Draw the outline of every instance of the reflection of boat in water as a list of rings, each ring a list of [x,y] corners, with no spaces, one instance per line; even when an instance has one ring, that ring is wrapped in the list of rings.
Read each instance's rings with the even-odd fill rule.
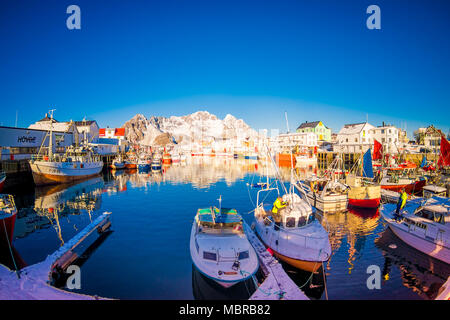
[[[249,279],[255,274],[259,267],[258,258],[255,251],[249,242],[243,229],[242,217],[233,209],[210,207],[211,208],[198,209],[191,231],[190,246],[190,251],[192,260],[196,268],[207,277],[215,281],[226,288],[230,287],[242,281]]]
[[[434,299],[438,293],[440,288],[446,281],[450,275],[450,266],[442,261],[433,258],[417,250],[406,244],[399,238],[388,228],[382,233],[380,237],[375,240],[375,244],[382,252],[385,259],[385,263],[383,271],[383,278],[389,279],[392,266],[394,265],[398,267],[400,271],[403,283],[407,287],[411,289],[425,299]]]
[[[91,179],[74,184],[64,185],[58,185],[57,188],[53,187],[43,187],[35,189],[36,198],[35,199],[35,209],[39,210],[51,208],[60,208],[69,206],[73,209],[79,210],[77,209],[95,210],[99,208],[99,201],[95,201],[95,204],[91,203],[91,200],[100,200],[96,199],[101,195],[101,191],[104,185],[102,176]]]
[[[94,178],[73,184],[64,184],[40,187],[35,187],[35,192],[34,211],[24,208],[20,210],[16,223],[15,230],[15,237],[21,238],[26,236],[26,235],[56,222],[57,233],[59,232],[58,223],[59,216],[63,215],[79,215],[82,209],[90,212],[99,209],[101,204],[101,194],[104,183],[101,177]]]
[[[379,217],[379,208],[361,208],[349,207],[348,210],[350,213],[360,217],[364,219],[374,219]]]
[[[396,215],[396,205],[392,204],[385,204],[382,209],[381,214],[391,230],[401,239],[409,245],[427,254],[450,265],[450,202],[449,198],[435,197],[427,199],[419,198],[408,201],[401,213],[400,217]]]
[[[322,296],[325,290],[325,283],[326,279],[323,270],[325,269],[321,266],[315,273],[311,273],[294,267],[288,264],[282,262],[283,268],[285,271],[294,282],[297,286],[301,287],[301,289],[309,298],[316,299],[321,299]]]
[[[203,275],[198,270],[193,264],[192,266],[192,283],[193,295],[196,300],[247,300],[253,293],[256,289],[254,282],[250,279],[240,282],[229,288],[225,288],[214,281]]]

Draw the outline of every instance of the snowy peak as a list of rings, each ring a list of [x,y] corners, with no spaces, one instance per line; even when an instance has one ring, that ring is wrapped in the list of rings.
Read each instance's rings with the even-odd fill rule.
[[[206,111],[198,111],[192,114],[184,116],[158,117],[153,116],[148,119],[143,114],[137,114],[123,125],[126,130],[126,138],[132,143],[146,145],[152,145],[160,141],[168,141],[168,139],[161,139],[160,135],[168,136],[178,143],[186,143],[194,141],[200,141],[205,138],[220,139],[246,139],[250,137],[257,137],[257,132],[249,127],[242,119],[238,119],[229,114],[222,120]]]

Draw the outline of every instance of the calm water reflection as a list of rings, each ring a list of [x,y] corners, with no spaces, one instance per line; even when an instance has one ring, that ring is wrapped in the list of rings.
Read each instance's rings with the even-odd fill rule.
[[[222,195],[223,205],[236,208],[248,222],[252,221],[251,211],[256,200],[256,190],[249,189],[248,185],[265,180],[265,174],[274,175],[273,170],[263,162],[217,158],[193,158],[183,165],[164,167],[161,173],[145,173],[134,171],[107,172],[103,176],[72,185],[15,190],[7,190],[15,195],[19,211],[14,237],[14,245],[17,261],[21,261],[21,266],[28,265],[41,261],[104,211],[112,211],[112,234],[92,244],[88,249],[88,254],[82,257],[82,288],[80,292],[116,298],[135,299],[247,299],[255,289],[252,281],[240,284],[227,290],[199,274],[192,265],[189,253],[189,239],[190,227],[197,208],[217,204],[217,198]],[[434,260],[405,245],[382,224],[378,211],[350,211],[338,214],[326,214],[323,223],[329,231],[333,252],[332,257],[320,272],[314,275],[284,266],[293,280],[313,299],[378,299],[433,299],[437,290],[450,274],[449,266]],[[366,288],[367,267],[371,265],[378,265],[383,271],[382,290],[370,290]],[[318,169],[315,168],[300,168],[297,173],[301,178]],[[2,263],[11,265],[8,253],[1,253]],[[281,169],[282,174],[288,179],[290,170]]]

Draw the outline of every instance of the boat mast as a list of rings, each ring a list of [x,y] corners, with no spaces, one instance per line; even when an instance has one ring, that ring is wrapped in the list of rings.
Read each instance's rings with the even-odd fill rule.
[[[49,155],[49,160],[51,160],[53,156],[53,112],[57,109],[51,109],[50,111],[49,109],[50,121],[50,127],[49,146],[48,157]]]

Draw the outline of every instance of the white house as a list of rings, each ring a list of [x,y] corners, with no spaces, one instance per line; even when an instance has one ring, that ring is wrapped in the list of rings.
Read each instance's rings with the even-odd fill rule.
[[[390,125],[385,125],[374,128],[370,130],[372,141],[375,139],[382,144],[384,153],[397,153],[399,152],[398,148],[399,144],[400,129]]]
[[[75,121],[75,124],[79,133],[80,133],[80,141],[84,140],[85,138],[87,143],[92,142],[99,137],[99,127],[96,121],[94,120],[87,120],[83,119],[82,121]]]
[[[278,135],[277,140],[278,144],[282,147],[291,147],[295,146],[306,147],[314,147],[318,145],[318,136],[313,132],[297,132],[293,133],[282,134]]]
[[[337,136],[336,143],[334,147],[334,151],[341,152],[349,153],[358,152],[365,152],[369,147],[373,146],[373,140],[371,132],[375,127],[367,122],[363,123],[351,124],[346,124],[339,132]]]

